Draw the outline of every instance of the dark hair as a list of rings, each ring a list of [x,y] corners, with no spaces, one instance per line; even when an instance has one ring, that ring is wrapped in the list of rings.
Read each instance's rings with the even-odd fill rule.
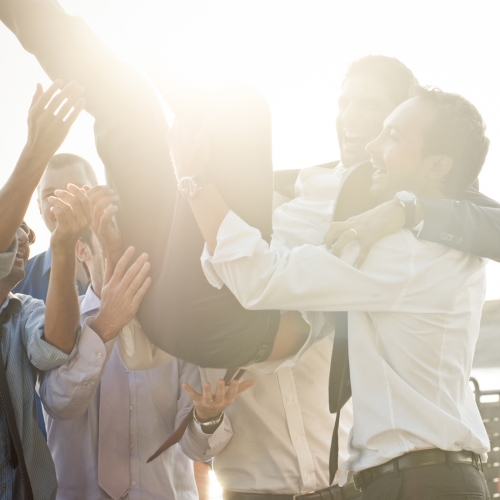
[[[94,170],[89,162],[83,158],[77,155],[69,153],[62,153],[53,156],[49,162],[47,166],[47,170],[52,169],[56,170],[72,166],[79,164],[83,166],[87,179],[91,185],[90,187],[96,186],[98,183],[98,181]]]
[[[430,105],[434,112],[434,117],[424,130],[424,143],[422,154],[426,156],[441,154],[449,156],[453,159],[453,166],[449,173],[443,178],[441,188],[444,194],[456,196],[461,194],[474,183],[480,173],[489,149],[490,140],[485,136],[486,126],[478,110],[465,98],[457,94],[443,92],[439,89],[430,87],[419,87],[412,90],[412,96]]]
[[[418,85],[418,81],[411,70],[396,58],[382,55],[367,55],[352,62],[348,67],[344,77],[344,81],[351,76],[358,75],[358,76],[375,78],[387,87],[388,94],[396,106],[410,98],[410,89],[414,86]]]

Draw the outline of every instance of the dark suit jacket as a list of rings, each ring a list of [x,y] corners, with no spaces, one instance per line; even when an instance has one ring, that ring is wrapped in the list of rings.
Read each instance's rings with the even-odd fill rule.
[[[421,199],[425,212],[423,229],[418,238],[438,243],[500,262],[500,204],[484,195],[475,189],[470,187],[459,200],[441,199],[437,200]],[[368,162],[356,168],[345,181],[342,187],[337,204],[334,220],[345,220],[371,208],[369,190],[371,183],[372,165]],[[294,197],[294,185],[300,170],[282,170],[275,172],[275,190],[281,194],[290,198]],[[317,165],[324,168],[334,168],[339,162],[338,161]]]

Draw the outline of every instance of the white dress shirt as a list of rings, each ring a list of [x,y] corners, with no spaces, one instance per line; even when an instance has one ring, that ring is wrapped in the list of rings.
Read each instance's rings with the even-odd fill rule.
[[[268,375],[248,369],[241,379],[254,379],[255,385],[238,396],[232,405],[225,410],[232,423],[233,436],[224,449],[218,453],[213,463],[218,480],[224,490],[279,494],[299,494],[329,487],[329,453],[335,418],[329,411],[327,391],[332,345],[331,336],[317,343],[305,352],[294,367],[285,366]],[[343,409],[339,432],[339,441],[342,445],[340,455],[342,460],[347,459],[347,439],[352,421],[352,408],[349,402]],[[203,380],[209,380],[213,386],[219,378],[223,378],[225,370],[201,369]]]
[[[194,500],[198,498],[191,459],[205,461],[209,459],[231,438],[231,428],[227,417],[213,435],[204,434],[197,423],[192,423],[179,444],[175,445],[149,464],[145,462],[177,427],[192,406],[192,400],[180,385],[185,382],[201,392],[200,376],[197,366],[175,359],[169,363],[149,371],[132,371],[125,368],[129,378],[130,410],[130,474],[131,482],[128,500],[173,498]],[[100,307],[100,301],[90,286],[81,303],[82,322],[84,326],[79,340],[77,356],[61,367],[46,373],[42,382],[40,391],[46,419],[48,442],[55,464],[59,484],[57,498],[63,500],[75,499],[94,500],[111,498],[98,486],[97,464],[99,417],[99,390],[101,377],[106,377],[106,363],[113,349],[117,349],[115,341],[104,343],[89,325]]]
[[[329,336],[312,346],[309,341],[293,359],[285,361],[257,363],[249,367],[243,378],[252,378],[255,382],[255,386],[241,394],[226,411],[233,425],[233,436],[228,444],[214,459],[214,468],[220,483],[225,490],[281,494],[299,494],[329,487],[329,454],[335,418],[329,411],[328,396],[328,384],[334,324],[331,315],[316,313],[302,313],[318,335]],[[335,169],[312,167],[300,171],[295,188],[296,198],[276,208],[273,214],[273,228],[272,247],[278,251],[285,251],[303,243],[320,244],[331,221],[342,182],[353,168],[346,169],[340,163]],[[339,432],[340,457],[341,462],[347,458],[347,437],[352,424],[352,402],[342,409]],[[202,369],[202,377],[213,383],[224,374],[223,370]],[[340,468],[334,482],[338,481],[343,468]]]
[[[410,451],[435,447],[447,450],[470,450],[481,454],[489,451],[489,441],[468,383],[485,290],[484,259],[435,244],[418,240],[411,231],[402,230],[377,242],[360,270],[351,266],[358,249],[355,243],[347,247],[342,260],[332,255],[324,246],[305,245],[286,251],[279,251],[262,240],[260,233],[230,212],[220,227],[217,240],[218,244],[213,256],[205,250],[202,261],[206,276],[214,286],[227,285],[246,308],[321,311],[349,311],[349,346],[354,413],[354,427],[349,440],[350,457],[345,465],[348,470],[358,471],[380,464]]]

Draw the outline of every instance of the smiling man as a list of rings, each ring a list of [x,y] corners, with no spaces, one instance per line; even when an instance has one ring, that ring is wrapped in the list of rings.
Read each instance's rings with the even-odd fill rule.
[[[354,424],[349,441],[350,457],[346,464],[358,487],[363,489],[363,499],[458,498],[462,495],[489,498],[480,463],[489,449],[489,441],[468,383],[485,291],[484,259],[417,239],[411,230],[405,229],[378,241],[359,270],[351,265],[359,249],[356,242],[345,248],[342,260],[323,247],[304,245],[287,252],[278,252],[261,239],[259,232],[249,226],[229,210],[213,185],[208,184],[189,201],[212,254],[205,254],[204,266],[207,277],[215,286],[226,284],[245,307],[252,309],[275,308],[289,310],[327,311],[349,311],[349,345],[354,414]],[[371,194],[387,204],[398,206],[403,188],[432,201],[461,195],[478,176],[490,145],[481,116],[471,104],[460,96],[435,90],[420,89],[418,95],[400,106],[386,119],[381,134],[366,146],[375,167]],[[178,174],[201,173],[202,161],[190,162],[190,155],[178,149],[176,153]]]

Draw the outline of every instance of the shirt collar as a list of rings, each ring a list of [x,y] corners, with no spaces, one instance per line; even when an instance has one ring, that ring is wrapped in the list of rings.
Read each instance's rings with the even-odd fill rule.
[[[80,312],[81,316],[87,315],[91,312],[99,309],[101,305],[101,301],[98,297],[93,290],[91,284],[87,289],[87,290],[81,301],[80,306]]]
[[[46,251],[44,256],[43,259],[43,265],[42,272],[44,276],[51,268],[52,258],[52,252],[50,246]]]
[[[14,314],[20,312],[22,308],[22,303],[14,294],[10,293],[9,294],[7,298],[0,306],[0,313],[7,308],[9,308],[12,314],[13,313]]]

